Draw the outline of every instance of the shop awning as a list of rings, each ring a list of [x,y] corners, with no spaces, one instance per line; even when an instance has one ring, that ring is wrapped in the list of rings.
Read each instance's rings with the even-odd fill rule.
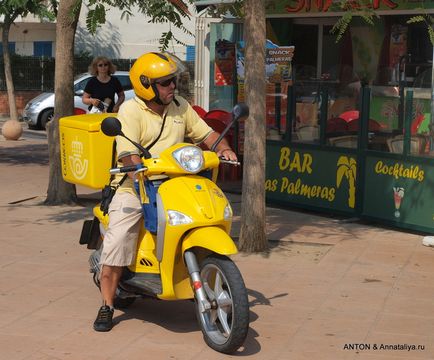
[[[198,12],[202,11],[204,9],[209,6],[216,5],[224,5],[231,4],[235,3],[235,0],[196,0],[194,3],[195,6]]]

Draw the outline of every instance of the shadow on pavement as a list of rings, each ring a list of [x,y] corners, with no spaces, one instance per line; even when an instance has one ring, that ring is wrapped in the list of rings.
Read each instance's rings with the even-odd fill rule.
[[[165,301],[149,298],[135,300],[137,301],[122,313],[114,318],[115,324],[133,319],[138,319],[144,322],[151,323],[176,333],[180,333],[199,332],[200,328],[196,319],[194,302],[189,300],[181,301]],[[247,289],[248,295],[253,299],[249,302],[250,312],[250,324],[254,322],[259,318],[257,314],[250,309],[255,306],[261,305],[272,306],[271,300],[282,297],[288,296],[288,293],[281,293],[268,298],[260,292],[252,289]],[[260,344],[256,339],[260,335],[250,327],[244,346],[231,356],[249,356],[260,352],[261,348]]]
[[[24,144],[22,145],[15,146],[13,152],[9,147],[8,151],[2,151],[0,146],[0,163],[3,163],[13,165],[36,164],[37,165],[48,165],[48,144]]]

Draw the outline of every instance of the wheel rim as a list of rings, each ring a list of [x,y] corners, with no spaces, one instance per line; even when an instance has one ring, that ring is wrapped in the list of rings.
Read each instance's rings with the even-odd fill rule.
[[[208,264],[202,268],[201,275],[204,289],[211,304],[211,309],[199,314],[204,329],[212,341],[218,344],[224,344],[230,336],[232,331],[232,317],[234,305],[229,285],[226,278],[221,270],[216,265]]]
[[[53,120],[54,116],[54,112],[49,110],[46,110],[41,116],[40,122],[40,126],[44,129],[46,129],[47,124],[51,121]]]

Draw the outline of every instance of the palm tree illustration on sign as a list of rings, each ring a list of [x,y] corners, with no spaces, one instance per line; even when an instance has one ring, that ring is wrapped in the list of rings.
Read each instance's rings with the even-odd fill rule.
[[[356,160],[353,158],[349,158],[346,156],[340,156],[337,162],[337,176],[336,180],[337,188],[339,188],[341,184],[344,175],[348,181],[349,187],[348,205],[351,209],[355,207],[355,191],[356,167]]]

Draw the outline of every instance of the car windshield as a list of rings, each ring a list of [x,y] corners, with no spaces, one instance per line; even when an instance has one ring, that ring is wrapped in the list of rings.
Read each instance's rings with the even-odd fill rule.
[[[87,73],[81,73],[79,74],[74,77],[74,81],[75,81],[88,75],[90,74]]]

